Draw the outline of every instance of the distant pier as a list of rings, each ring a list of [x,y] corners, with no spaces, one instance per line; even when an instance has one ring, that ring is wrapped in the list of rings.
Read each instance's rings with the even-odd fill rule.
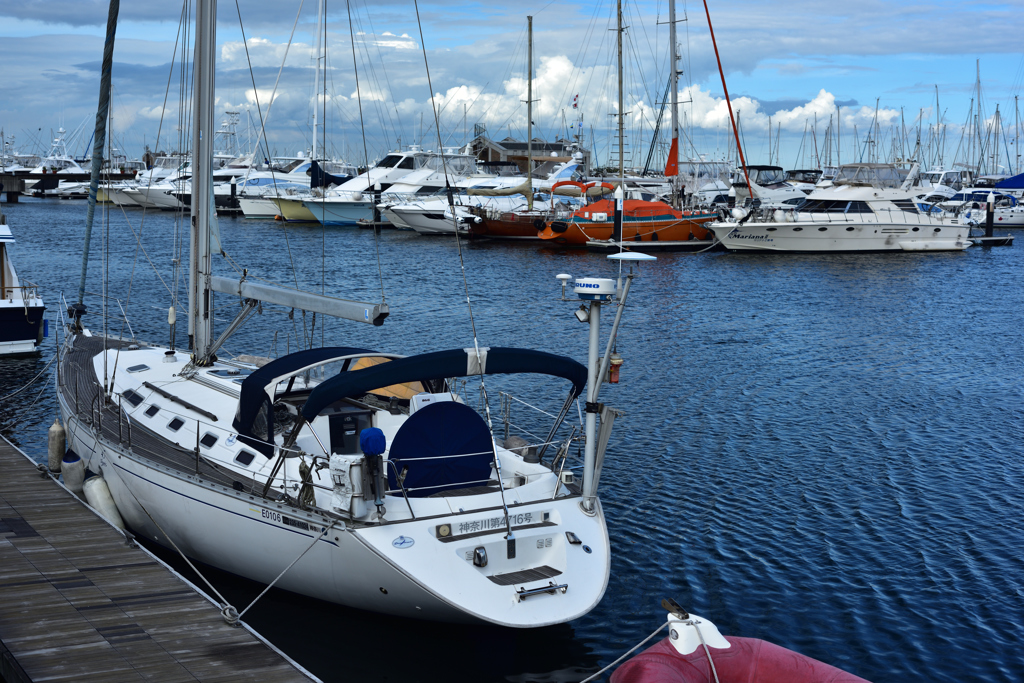
[[[0,678],[9,683],[32,681],[73,681],[77,683],[121,681],[259,681],[268,683],[316,680],[247,628],[227,625],[216,606],[189,583],[142,548],[137,547],[46,474],[42,474],[24,454],[0,436]]]

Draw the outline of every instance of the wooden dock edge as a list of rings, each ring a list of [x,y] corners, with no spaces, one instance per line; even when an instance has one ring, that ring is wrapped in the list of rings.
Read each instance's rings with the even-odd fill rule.
[[[32,683],[32,679],[0,637],[0,681],[7,683]],[[240,621],[236,627],[245,631],[279,657],[304,678],[315,683],[323,682],[245,622]],[[214,613],[220,615],[220,604],[200,588],[142,545],[136,543],[134,549],[140,551],[210,604]],[[84,500],[64,485],[60,478],[46,471],[45,476],[53,484],[60,488],[113,531],[127,540],[129,535],[111,523]],[[7,447],[25,458],[27,470],[39,472],[39,464],[13,443],[4,435],[0,433],[0,449]],[[4,504],[4,499],[0,494],[0,504]]]

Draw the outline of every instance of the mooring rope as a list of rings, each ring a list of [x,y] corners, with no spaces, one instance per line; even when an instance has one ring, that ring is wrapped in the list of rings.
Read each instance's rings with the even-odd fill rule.
[[[653,638],[671,623],[667,621],[662,624],[653,632],[621,656],[591,676],[580,682],[583,683],[588,683],[595,680],[599,677],[618,664],[628,656]]]

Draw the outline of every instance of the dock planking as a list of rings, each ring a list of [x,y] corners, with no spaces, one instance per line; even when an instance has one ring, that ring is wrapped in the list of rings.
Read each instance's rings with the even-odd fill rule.
[[[24,681],[224,681],[257,680],[267,683],[316,680],[247,629],[226,625],[217,607],[191,585],[143,549],[127,544],[126,538],[60,486],[31,466],[27,457],[5,439],[0,439],[0,679],[12,683]]]

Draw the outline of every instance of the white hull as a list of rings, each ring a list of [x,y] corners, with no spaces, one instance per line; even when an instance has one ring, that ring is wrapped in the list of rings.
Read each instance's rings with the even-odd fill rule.
[[[396,207],[391,207],[383,212],[393,224],[401,225],[422,235],[451,235],[456,232],[451,217],[434,211],[412,208],[405,209]],[[465,233],[465,228],[460,225],[460,230]]]
[[[125,188],[108,188],[107,193],[108,199],[117,206],[126,207],[139,207],[140,205],[125,192]]]
[[[971,246],[968,236],[968,227],[950,222],[936,220],[931,223],[924,222],[920,225],[873,223],[820,222],[804,221],[797,223],[748,223],[740,225],[734,222],[714,223],[708,225],[725,248],[734,251],[761,252],[818,252],[947,251],[962,251]]]
[[[112,429],[107,421],[102,440],[91,412],[67,386],[58,386],[58,399],[67,429],[69,447],[81,456],[89,469],[104,476],[122,518],[133,531],[166,547],[176,547],[191,558],[267,585],[310,548],[274,585],[283,589],[345,606],[393,615],[445,622],[489,623],[511,627],[536,627],[568,621],[587,613],[599,602],[607,586],[610,567],[610,545],[601,507],[592,516],[582,513],[579,495],[562,495],[552,500],[552,489],[510,488],[506,493],[516,548],[509,558],[499,493],[448,499],[413,498],[410,505],[419,518],[411,518],[401,497],[386,497],[388,522],[353,520],[317,509],[305,510],[282,500],[261,498],[259,488],[238,490],[223,481],[205,480],[175,459],[163,460],[152,436],[155,425],[164,424],[168,417],[150,418],[145,413],[149,400],[133,408],[123,400],[116,402],[128,411],[124,425]],[[150,347],[133,352],[132,361],[158,365],[164,349]],[[480,568],[471,560],[476,548],[484,548],[490,561]],[[566,532],[571,531],[589,545],[570,544]],[[450,538],[441,538],[436,529],[443,524],[450,526]],[[116,409],[104,410],[103,421],[118,419]],[[203,426],[221,435],[219,443],[228,443],[220,426]],[[519,592],[539,589],[545,591],[519,600]],[[136,431],[134,452],[130,444],[129,421]],[[555,573],[540,577],[535,571],[555,568]],[[167,406],[162,397],[152,394],[152,400]],[[101,356],[95,356],[92,365],[102,367]],[[552,584],[568,588],[547,590]],[[517,580],[501,581],[515,574]]]
[[[34,353],[39,350],[35,339],[30,340],[24,340],[4,342],[0,342],[0,356],[9,355],[17,355]]]
[[[251,218],[272,219],[280,214],[279,208],[272,200],[259,197],[253,197],[239,196],[238,199],[239,204],[245,218]]]
[[[323,201],[304,201],[303,205],[315,216],[318,221],[326,225],[356,225],[361,221],[372,221],[374,217],[374,206],[372,201],[344,201],[327,199]]]

